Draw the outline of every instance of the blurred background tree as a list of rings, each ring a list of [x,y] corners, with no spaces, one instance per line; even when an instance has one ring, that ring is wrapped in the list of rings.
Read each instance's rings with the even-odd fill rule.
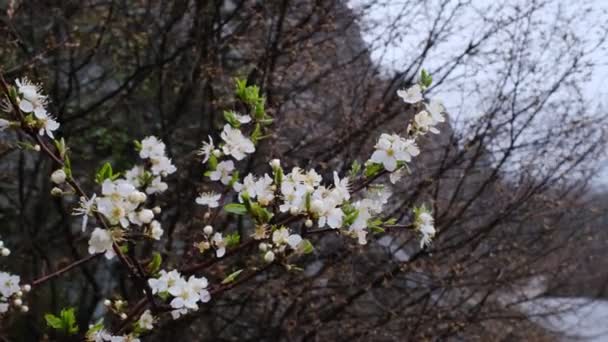
[[[131,139],[153,134],[162,138],[181,173],[172,179],[171,191],[155,200],[165,208],[161,217],[166,234],[160,244],[168,266],[200,262],[191,241],[201,215],[193,200],[205,187],[202,167],[194,152],[209,134],[217,141],[223,110],[232,107],[233,77],[240,76],[261,87],[274,120],[272,136],[264,140],[247,166],[251,172],[265,168],[269,157],[281,158],[284,166],[314,167],[325,177],[334,169],[347,173],[350,160],[366,161],[380,131],[404,132],[403,107],[395,92],[414,83],[424,66],[435,78],[429,95],[446,95],[450,100],[450,118],[440,134],[422,142],[423,156],[414,162],[412,175],[395,188],[390,204],[393,216],[403,223],[409,219],[403,209],[423,202],[432,203],[439,237],[429,249],[420,251],[416,237],[407,231],[375,236],[365,248],[331,235],[318,238],[314,255],[302,258],[303,273],[290,273],[273,268],[212,302],[184,320],[164,323],[162,329],[143,340],[447,340],[552,339],[552,333],[536,325],[521,306],[543,295],[597,296],[604,293],[605,274],[603,264],[605,208],[596,208],[600,195],[592,180],[605,147],[605,113],[586,98],[583,90],[595,66],[592,56],[605,47],[605,19],[592,22],[588,7],[561,8],[558,1],[506,1],[480,8],[464,0],[343,1],[305,0],[165,0],[0,1],[0,66],[8,80],[25,75],[44,84],[50,96],[50,108],[62,124],[60,132],[72,150],[75,175],[90,192],[97,188],[91,179],[103,159],[121,171],[130,167],[135,155]],[[50,197],[50,162],[3,139],[0,144],[0,233],[19,261],[6,267],[31,280],[87,255],[86,237],[70,214],[73,204]],[[15,322],[4,322],[2,333],[5,340],[41,340],[45,334],[42,314],[75,305],[81,328],[105,315],[101,300],[116,295],[135,303],[140,297],[118,264],[97,259],[34,291],[29,313]],[[214,266],[214,272],[227,273],[249,262],[244,257]],[[249,234],[242,222],[226,216],[221,229]],[[404,58],[387,70],[379,62],[397,49]],[[573,26],[586,20],[595,34],[579,36]],[[137,254],[145,259],[150,246],[144,246]]]

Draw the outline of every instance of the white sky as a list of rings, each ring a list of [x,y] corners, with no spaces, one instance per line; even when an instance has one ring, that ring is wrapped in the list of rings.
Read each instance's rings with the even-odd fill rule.
[[[390,0],[376,0],[364,19],[362,25],[375,26],[363,37],[372,48],[372,59],[384,67],[387,71],[402,70],[416,54],[410,51],[420,52],[420,43],[431,26],[436,13],[428,13],[436,10],[438,0],[418,1]],[[453,22],[454,30],[457,34],[440,43],[436,49],[430,53],[426,60],[424,67],[430,70],[435,66],[430,63],[441,65],[442,61],[448,60],[466,47],[471,39],[482,35],[472,23],[479,23],[487,13],[495,13],[492,9],[502,4],[511,5],[523,2],[519,0],[494,1],[490,0],[471,0],[471,4],[460,11]],[[577,19],[568,26],[572,35],[583,41],[586,50],[591,50],[602,28],[598,23],[608,25],[608,0],[588,0],[578,1],[556,0],[539,14],[539,19],[551,24],[551,19],[560,13],[569,14],[581,14],[581,18]],[[585,98],[592,104],[590,109],[602,114],[608,106],[608,53],[605,45],[591,52],[586,62],[593,63],[593,71],[590,77],[586,77],[582,91]],[[450,82],[446,82],[444,86],[436,90],[435,95],[443,100],[454,121],[475,117],[478,103],[470,98],[472,91],[468,92],[463,90],[467,85],[460,83],[449,90]],[[602,176],[598,178],[598,183],[608,185],[608,159],[605,155],[602,162],[605,166]],[[350,0],[350,6],[356,9],[371,0]],[[392,23],[397,23],[398,30],[388,30]],[[465,76],[468,70],[464,69],[454,73]],[[539,58],[543,57],[543,51],[539,51]],[[458,1],[452,1],[449,6],[455,5]],[[506,10],[502,15],[510,15]],[[492,44],[500,44],[496,40]],[[547,23],[547,30],[551,29]]]

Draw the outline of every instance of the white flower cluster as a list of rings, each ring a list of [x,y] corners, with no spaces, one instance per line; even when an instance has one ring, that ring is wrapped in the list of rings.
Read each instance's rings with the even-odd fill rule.
[[[115,254],[112,247],[113,241],[117,241],[122,235],[122,230],[128,229],[133,225],[142,228],[145,235],[154,240],[159,240],[163,234],[163,230],[159,221],[155,220],[155,214],[161,213],[159,208],[148,209],[144,205],[148,195],[164,191],[168,188],[166,183],[162,182],[162,178],[175,172],[176,168],[165,154],[165,144],[155,137],[147,137],[141,141],[140,157],[149,161],[150,171],[141,166],[136,166],[125,174],[125,178],[112,179],[105,179],[102,184],[102,196],[98,197],[94,196],[89,200],[81,198],[80,208],[75,209],[74,214],[86,217],[95,210],[104,216],[110,225],[115,227],[112,232],[98,228],[94,230],[89,243],[89,253],[104,253],[108,259],[112,258]],[[86,223],[82,222],[84,228]]]
[[[344,202],[350,199],[349,186],[349,182],[348,178],[340,179],[336,171],[334,174],[334,187],[328,188],[320,184],[323,178],[313,169],[309,170],[305,173],[299,168],[295,166],[290,173],[285,176],[280,189],[282,196],[283,202],[279,207],[280,212],[289,212],[293,215],[303,213],[308,211],[312,216],[318,220],[318,226],[322,228],[326,226],[336,229],[342,227],[343,217],[344,213],[340,207]]]
[[[287,228],[282,227],[275,230],[272,235],[272,243],[268,242],[263,242],[259,244],[260,251],[264,253],[264,261],[269,262],[275,261],[275,255],[284,253],[287,246],[291,247],[295,251],[303,240],[301,236],[297,234],[291,234]]]
[[[428,104],[424,103],[424,109],[414,116],[414,124],[408,127],[408,131],[412,132],[412,137],[407,139],[397,134],[390,134],[382,133],[375,147],[375,150],[370,158],[369,162],[383,165],[384,169],[392,173],[400,170],[403,164],[410,162],[413,157],[417,156],[420,152],[415,140],[419,135],[423,135],[429,132],[437,134],[439,131],[436,127],[438,124],[445,121],[443,114],[445,109],[441,102],[437,100],[431,100]],[[423,101],[422,88],[418,83],[408,89],[398,91],[397,95],[402,98],[405,103],[416,104]],[[391,177],[391,182],[395,183],[402,175],[399,174]]]
[[[210,248],[214,248],[216,252],[216,257],[220,258],[224,256],[226,252],[226,243],[223,238],[222,233],[218,232],[213,233],[213,226],[208,225],[203,228],[204,236],[204,240],[196,244],[200,252],[203,253]]]
[[[373,219],[374,215],[379,215],[382,211],[383,207],[388,201],[392,193],[383,187],[369,189],[366,197],[354,203],[353,206],[358,212],[357,216],[353,223],[349,227],[348,232],[358,239],[359,244],[364,245],[367,243],[366,237],[368,233],[367,229],[369,224],[369,221]]]
[[[252,140],[244,135],[243,134],[240,129],[232,127],[230,124],[225,124],[221,136],[223,143],[219,148],[222,150],[216,149],[213,140],[209,135],[209,142],[203,142],[203,146],[199,150],[197,154],[203,156],[203,163],[206,163],[212,155],[219,158],[222,154],[231,156],[238,161],[244,159],[247,154],[255,153],[255,146]],[[239,123],[244,124],[251,122],[251,117],[248,115],[244,115],[232,114]],[[218,180],[221,178],[213,179],[214,180]],[[229,167],[225,164],[225,168]]]
[[[210,208],[215,208],[219,206],[219,201],[221,198],[221,194],[218,194],[214,192],[204,192],[199,194],[199,196],[195,200],[196,203],[203,206],[207,206]]]
[[[152,290],[153,294],[158,294],[161,296],[173,296],[170,305],[173,309],[171,312],[172,317],[176,319],[190,311],[194,311],[198,310],[198,302],[205,303],[210,301],[211,297],[207,288],[209,283],[205,277],[200,277],[190,276],[187,281],[176,269],[170,272],[161,269],[159,278],[152,278],[148,280],[149,285]]]
[[[210,172],[209,177],[212,181],[220,181],[222,184],[227,185],[231,183],[233,176],[233,172],[235,169],[234,163],[231,159],[226,161],[223,161],[218,164],[214,170]],[[234,183],[237,184],[234,190],[238,190],[238,183]]]
[[[41,94],[41,87],[31,82],[26,78],[22,79],[17,79],[15,82],[17,87],[17,91],[20,96],[17,100],[19,108],[24,114],[33,114],[36,120],[36,121],[40,136],[46,133],[50,138],[54,138],[53,132],[59,128],[59,124],[52,115],[48,113],[46,108],[47,102],[47,97]]]
[[[230,155],[237,160],[241,160],[245,158],[247,154],[255,153],[255,147],[253,143],[249,138],[245,137],[242,133],[238,128],[234,128],[229,124],[225,124],[224,128],[221,134],[221,136],[224,141],[224,145],[222,146],[222,150],[225,155]],[[249,120],[250,122],[250,118],[248,115]]]
[[[263,206],[267,206],[274,198],[274,193],[276,188],[273,184],[273,179],[267,174],[257,179],[253,174],[248,174],[244,179],[242,184],[237,184],[236,186],[239,190],[240,195],[247,193],[250,199],[257,199],[257,202]],[[241,201],[242,203],[242,196],[239,196]]]
[[[126,335],[113,335],[107,331],[102,329],[103,330],[94,331],[87,334],[86,339],[87,342],[140,342],[140,339],[135,336],[130,334]]]
[[[374,163],[382,164],[387,171],[392,172],[396,170],[399,162],[410,162],[412,158],[418,155],[420,151],[413,139],[405,139],[397,134],[390,135],[383,132],[380,137],[378,142],[375,146],[375,151],[369,160]]]
[[[420,244],[421,248],[425,246],[429,246],[432,240],[436,233],[436,230],[434,226],[434,220],[432,214],[423,207],[414,210],[415,217],[414,220],[414,226],[422,235]]]
[[[4,272],[0,272],[0,313],[6,313],[12,305],[24,312],[29,311],[29,307],[23,304],[22,296],[25,292],[29,292],[31,290],[31,286],[26,284],[22,286],[20,284],[20,278],[18,275],[14,275]]]

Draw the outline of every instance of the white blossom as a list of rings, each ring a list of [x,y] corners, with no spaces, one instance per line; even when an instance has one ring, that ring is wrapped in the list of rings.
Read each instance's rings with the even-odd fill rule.
[[[41,94],[41,87],[31,82],[27,78],[21,79],[23,80],[18,79],[15,81],[17,88],[18,93],[22,95],[21,99],[19,99],[19,106],[20,110],[26,113],[33,113],[39,118],[47,114],[46,108],[47,98]]]
[[[433,237],[435,236],[436,232],[434,225],[434,220],[431,214],[422,208],[419,208],[415,218],[415,226],[418,231],[422,234],[420,245],[422,249],[422,247],[430,245]]]
[[[222,147],[224,154],[233,156],[237,160],[242,160],[248,154],[255,152],[255,147],[252,141],[248,138],[244,136],[240,130],[232,127],[228,124],[226,124],[221,134],[221,136],[225,143]]]
[[[221,198],[221,194],[218,194],[214,192],[204,192],[199,195],[195,200],[197,204],[210,207],[211,208],[215,208],[219,206],[219,201]]]
[[[145,138],[141,142],[141,149],[139,153],[141,159],[165,157],[165,144],[154,136],[150,136]]]
[[[220,258],[224,256],[226,251],[226,244],[221,233],[217,232],[213,235],[212,240],[212,242],[214,245],[216,249],[216,255],[219,259]]]
[[[223,161],[219,163],[214,171],[209,174],[209,178],[213,181],[221,181],[221,184],[228,185],[232,179],[232,172],[234,169],[234,165],[233,161],[229,160],[227,161]]]
[[[171,159],[164,156],[154,157],[150,159],[152,165],[151,170],[154,175],[160,175],[165,176],[174,173],[177,169],[172,163]]]
[[[279,246],[287,244],[293,249],[296,249],[302,240],[301,236],[297,234],[290,234],[287,228],[283,227],[282,228],[275,230],[272,235],[272,240],[275,245]]]
[[[147,310],[143,312],[138,321],[138,325],[143,329],[148,330],[153,330],[154,318],[151,313],[150,310]]]
[[[72,215],[79,216],[83,216],[81,228],[83,232],[85,231],[88,221],[89,216],[92,216],[95,205],[96,199],[96,194],[93,194],[90,199],[87,200],[84,196],[80,197],[79,207],[75,208],[72,213]]]
[[[153,194],[157,193],[161,193],[167,190],[168,189],[168,185],[164,182],[163,182],[161,177],[157,175],[147,187],[146,189],[146,193],[150,195]]]
[[[208,135],[209,141],[210,142],[203,142],[203,144],[201,148],[197,151],[197,155],[203,156],[203,160],[202,163],[206,163],[209,159],[215,148],[212,137]]]
[[[89,246],[88,250],[90,254],[105,253],[105,257],[108,259],[114,258],[115,254],[113,247],[113,241],[112,236],[110,231],[99,228],[95,228],[91,235],[89,242]]]
[[[408,90],[402,89],[397,91],[397,95],[402,98],[405,103],[414,104],[422,101],[423,100],[422,93],[422,89],[420,85],[416,84],[411,87],[407,89]]]
[[[38,120],[41,124],[39,131],[39,135],[43,135],[46,133],[47,136],[54,139],[54,135],[53,132],[57,130],[60,126],[53,116],[45,112],[46,113],[35,113],[34,115]]]
[[[346,177],[341,180],[340,179],[337,172],[335,170],[334,172],[334,185],[335,187],[333,192],[332,192],[336,197],[336,198],[339,202],[346,201],[350,199],[349,185],[349,181],[348,177]]]
[[[396,134],[391,135],[383,133],[380,137],[378,142],[375,146],[376,149],[370,159],[371,162],[382,164],[386,170],[391,172],[395,170],[399,161],[410,162],[412,158],[420,153],[420,151],[412,139],[405,139]]]
[[[21,278],[17,275],[12,275],[8,273],[4,272],[0,272],[0,294],[5,298],[10,297],[22,289],[19,284]]]
[[[233,113],[233,115],[237,120],[239,123],[244,124],[251,122],[252,120],[251,116],[247,115],[248,114],[242,115],[237,113]]]
[[[160,240],[164,232],[159,221],[153,220],[150,224],[150,236],[155,240]]]
[[[445,112],[445,108],[443,104],[440,100],[431,99],[429,104],[425,104],[426,109],[431,115],[433,119],[436,123],[444,122],[445,120],[443,113]]]

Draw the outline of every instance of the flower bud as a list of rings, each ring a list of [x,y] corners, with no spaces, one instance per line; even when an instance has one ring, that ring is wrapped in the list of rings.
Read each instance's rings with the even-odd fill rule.
[[[305,226],[308,228],[311,228],[313,225],[313,221],[311,219],[307,219],[305,222]]]
[[[31,285],[27,284],[26,284],[22,286],[22,290],[27,293],[28,292],[32,291],[31,290]]]
[[[202,252],[210,248],[211,247],[209,242],[205,241],[204,241],[199,244],[199,250]]]
[[[29,307],[25,305],[21,306],[21,311],[25,313],[27,313],[29,311]]]
[[[67,176],[64,170],[62,169],[58,169],[51,174],[51,179],[53,183],[57,184],[61,184],[65,182]]]
[[[132,203],[138,204],[139,203],[143,203],[146,199],[147,197],[145,193],[139,191],[135,191],[131,193],[130,193],[128,197],[128,200]]]
[[[140,211],[139,211],[137,215],[138,215],[138,219],[144,223],[150,223],[154,218],[154,214],[152,210],[148,209],[144,209]]]
[[[156,213],[157,215],[161,213],[162,211],[160,207],[158,206],[157,206],[152,209],[155,215]]]
[[[213,227],[209,225],[206,225],[203,230],[206,235],[211,235],[213,232]]]
[[[23,303],[21,299],[18,298],[14,300],[13,303],[14,305],[18,307],[22,305]]]
[[[298,209],[295,207],[291,207],[290,210],[290,214],[293,215],[297,215],[298,213]]]
[[[2,248],[0,252],[1,255],[7,257],[5,256],[9,256],[11,252],[8,248]]]
[[[211,215],[210,212],[206,212],[204,215],[204,219],[206,220],[210,218]]]
[[[16,294],[17,297],[22,297],[23,296],[23,292],[20,290],[21,291],[17,291]]]
[[[128,317],[126,313],[121,313],[120,316],[121,319],[124,320],[128,318],[126,317]]]
[[[270,165],[273,169],[277,169],[281,167],[280,160],[278,159],[275,159],[271,160],[269,164],[270,164]]]
[[[263,252],[266,252],[268,250],[268,246],[267,244],[262,242],[262,243],[259,244],[259,250]]]
[[[105,299],[103,303],[105,305],[103,306],[109,307],[113,304],[112,303],[109,299]]]
[[[56,187],[53,187],[51,191],[51,195],[57,197],[58,197],[62,196],[63,192],[60,188]]]
[[[219,158],[220,156],[221,158],[222,152],[218,149],[214,149],[212,153],[213,153],[214,156]]]
[[[268,251],[264,256],[264,260],[269,263],[274,261],[275,257],[275,256],[274,252],[270,251]]]
[[[2,241],[0,241],[0,248],[4,247],[4,242]]]
[[[34,150],[38,152],[41,150],[40,144],[39,146],[37,143],[34,147]]]

